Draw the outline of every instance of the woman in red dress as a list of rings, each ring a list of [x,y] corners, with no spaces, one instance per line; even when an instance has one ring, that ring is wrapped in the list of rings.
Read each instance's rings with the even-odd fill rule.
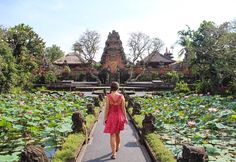
[[[125,107],[125,99],[123,95],[118,92],[119,88],[119,84],[116,82],[112,82],[111,85],[111,93],[106,96],[106,104],[105,109],[104,122],[105,126],[104,133],[110,133],[110,143],[112,151],[112,155],[111,158],[114,159],[116,158],[116,153],[118,150],[120,146],[120,131],[123,130],[124,130],[124,124],[128,122]]]

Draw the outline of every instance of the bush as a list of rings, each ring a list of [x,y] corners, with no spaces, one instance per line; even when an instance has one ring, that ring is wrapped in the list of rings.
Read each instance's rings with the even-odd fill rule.
[[[167,72],[166,77],[167,81],[171,83],[176,84],[178,81],[179,83],[180,75],[175,71],[169,71],[171,72]]]
[[[153,133],[145,135],[145,137],[152,149],[155,154],[156,158],[162,162],[174,162],[176,161],[173,154],[165,147],[160,138],[157,134]]]
[[[53,71],[49,71],[45,74],[44,79],[45,77],[44,81],[45,79],[45,83],[53,83],[57,81],[57,77]]]
[[[175,88],[174,91],[177,92],[181,92],[186,93],[190,91],[189,86],[188,88],[188,84],[183,81],[181,81],[177,83]]]
[[[69,135],[65,142],[62,146],[62,149],[58,151],[57,151],[52,160],[52,162],[66,162],[68,161],[76,158],[76,152],[79,146],[80,147],[82,145],[85,139],[85,135],[81,133],[77,133],[79,134],[73,134]]]
[[[202,93],[206,94],[208,92],[212,92],[211,89],[212,89],[211,82],[210,80],[204,80],[202,81],[198,81],[195,85],[195,89],[196,93]]]

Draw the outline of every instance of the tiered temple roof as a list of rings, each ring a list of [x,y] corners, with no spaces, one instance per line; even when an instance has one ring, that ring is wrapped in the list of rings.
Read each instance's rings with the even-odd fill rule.
[[[122,42],[120,39],[119,33],[113,30],[113,31],[109,33],[107,40],[105,44],[104,51],[102,55],[101,60],[102,67],[103,69],[107,69],[111,70],[112,73],[115,73],[118,69],[123,69],[125,66],[126,62],[126,58],[123,47],[122,46]]]
[[[59,65],[67,64],[68,65],[75,65],[84,64],[85,62],[85,60],[76,52],[72,52],[70,53],[69,53],[63,57],[54,61],[54,64]]]

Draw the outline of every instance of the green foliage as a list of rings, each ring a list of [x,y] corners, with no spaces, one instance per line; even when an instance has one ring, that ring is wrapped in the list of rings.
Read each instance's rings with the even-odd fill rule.
[[[32,79],[35,74],[38,70],[42,63],[43,54],[45,46],[43,40],[33,30],[30,26],[24,24],[20,24],[13,27],[6,29],[0,28],[0,40],[1,38],[0,47],[0,91],[3,92],[9,91],[12,87],[16,86],[26,88],[30,87],[33,79]]]
[[[77,134],[71,134],[66,138],[65,142],[62,146],[61,150],[57,151],[52,160],[52,162],[66,162],[70,160],[74,160],[76,157],[77,150],[83,143],[85,139],[85,135],[81,134],[83,133],[79,133]]]
[[[45,80],[44,78],[45,82],[46,83],[53,83],[57,81],[57,77],[55,73],[56,72],[51,71],[47,71],[45,75],[44,76]]]
[[[27,25],[23,24],[18,24],[20,25],[17,25],[8,29],[7,34],[7,40],[10,46],[13,50],[13,57],[14,55],[17,59],[17,62],[24,62],[28,55],[32,56],[30,57],[33,58],[38,58],[41,56],[43,56],[43,52],[45,47],[45,42],[43,42],[42,38],[39,37],[38,34],[33,31],[33,28]]]
[[[144,127],[142,126],[142,122],[144,118],[144,115],[134,115],[133,118],[139,128],[140,128]]]
[[[39,93],[41,92],[27,93],[23,91],[21,93],[5,94],[0,95],[0,127],[1,131],[0,140],[0,155],[9,155],[13,153],[17,153],[23,149],[26,145],[31,144],[38,144],[44,146],[45,149],[51,149],[60,147],[63,142],[65,137],[72,131],[71,128],[72,123],[71,116],[74,111],[80,110],[86,117],[86,109],[85,105],[88,99],[82,98],[77,95],[66,92],[57,92]]]
[[[56,60],[64,56],[64,52],[60,49],[60,47],[54,44],[50,47],[47,47],[45,51],[45,56],[48,61],[52,63]]]
[[[173,154],[168,150],[162,142],[160,138],[161,137],[154,133],[149,134],[145,135],[145,137],[151,147],[154,152],[157,159],[161,161],[159,162],[174,162],[176,161]]]
[[[94,115],[87,115],[86,118],[86,128],[90,129],[95,120],[95,119]]]
[[[171,72],[167,72],[166,77],[168,81],[169,82],[175,84],[178,82],[179,82],[180,77],[178,73],[175,71],[169,71]]]
[[[7,91],[11,89],[16,83],[17,85],[17,79],[18,77],[16,73],[17,73],[17,71],[14,57],[12,55],[12,51],[9,47],[7,43],[3,41],[0,41],[0,92],[3,91]],[[1,35],[0,34],[0,39],[3,39]]]
[[[210,93],[212,88],[212,84],[211,80],[205,80],[201,81],[198,81],[195,85],[195,89],[196,93],[200,93],[207,94],[209,91]]]
[[[203,21],[199,27],[196,31],[190,29],[184,30],[179,32],[180,38],[179,42],[183,47],[182,54],[185,54],[185,60],[192,71],[203,83],[209,82],[211,85],[211,92],[219,91],[219,87],[225,86],[229,86],[231,81],[235,80],[236,76],[235,70],[236,66],[235,61],[236,63],[236,33],[234,24],[226,22],[218,26],[213,23],[214,22]]]
[[[217,95],[213,96],[198,94],[194,94],[186,95],[181,93],[177,94],[166,93],[161,96],[153,96],[148,98],[138,97],[135,98],[135,102],[141,103],[142,111],[141,109],[142,114],[152,113],[155,117],[155,126],[166,147],[170,149],[176,155],[182,150],[182,143],[186,143],[201,146],[207,146],[207,152],[210,159],[222,161],[231,161],[234,156],[232,149],[235,151],[234,145],[236,142],[235,137],[236,103],[232,96],[226,97],[222,97]]]
[[[181,81],[177,83],[174,90],[175,92],[179,92],[186,93],[190,91],[189,86],[188,88],[188,84],[183,81]]]

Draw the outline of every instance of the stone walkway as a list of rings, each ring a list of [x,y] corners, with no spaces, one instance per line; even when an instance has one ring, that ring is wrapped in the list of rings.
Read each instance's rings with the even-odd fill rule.
[[[125,126],[125,130],[121,132],[121,147],[119,151],[117,153],[117,158],[114,160],[110,159],[111,155],[111,152],[109,140],[109,134],[104,134],[103,131],[104,127],[103,122],[103,113],[101,113],[99,117],[99,119],[93,132],[91,139],[86,147],[81,152],[81,153],[76,162],[114,162],[151,162],[150,158],[144,146],[140,144],[137,137],[139,136],[135,133],[137,133],[132,124],[129,121],[129,124]]]

